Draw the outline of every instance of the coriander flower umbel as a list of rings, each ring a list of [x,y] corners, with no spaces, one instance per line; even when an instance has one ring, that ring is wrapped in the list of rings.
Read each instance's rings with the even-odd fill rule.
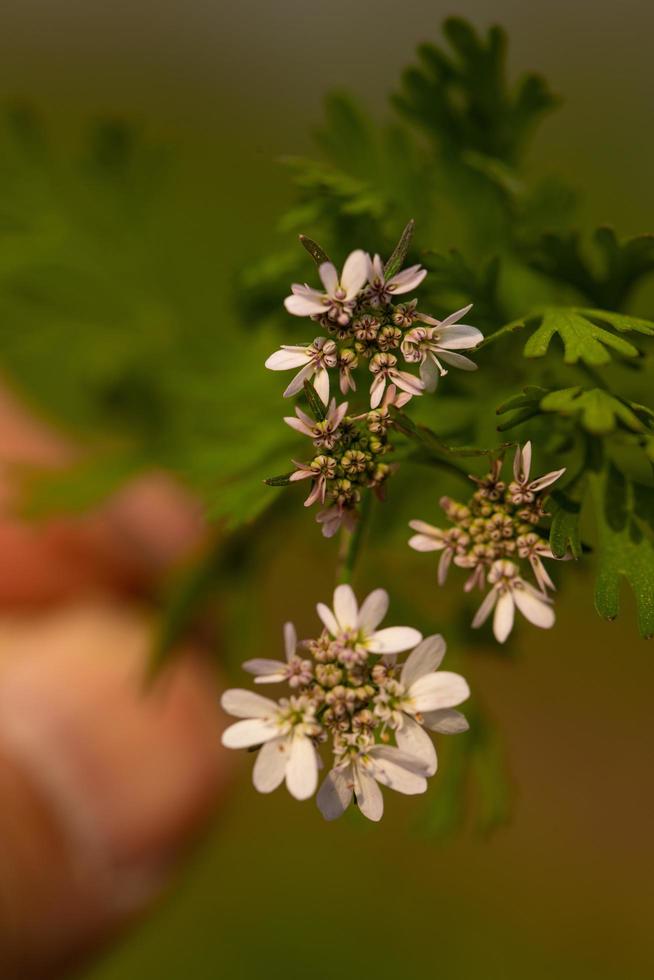
[[[368,268],[367,273],[368,285],[366,293],[366,297],[370,303],[374,307],[390,304],[394,296],[412,291],[418,287],[427,275],[427,270],[418,265],[411,266],[387,278],[384,269],[384,263],[377,253],[372,259],[367,255]]]
[[[436,752],[427,731],[450,734],[467,731],[467,720],[454,708],[469,696],[468,686],[460,675],[438,670],[446,647],[440,635],[422,640],[420,632],[408,627],[376,629],[388,608],[388,595],[380,588],[371,593],[360,608],[350,587],[344,584],[335,590],[333,611],[321,603],[317,608],[325,627],[318,636],[298,643],[291,623],[285,625],[286,661],[258,659],[245,662],[244,668],[255,674],[255,683],[287,682],[293,693],[276,702],[244,690],[225,691],[222,701],[224,709],[241,719],[223,733],[223,743],[230,748],[259,748],[253,772],[254,787],[266,794],[285,781],[291,794],[302,800],[316,789],[320,748],[328,742],[332,757],[331,768],[318,795],[318,804],[327,820],[339,816],[354,799],[366,817],[378,821],[384,812],[379,783],[408,795],[424,792],[437,767]],[[404,663],[399,663],[399,652],[414,647]]]
[[[304,346],[282,345],[282,347],[267,358],[265,365],[268,369],[278,371],[300,367],[301,369],[294,377],[283,393],[283,397],[291,397],[302,390],[305,380],[313,380],[314,388],[325,405],[328,403],[330,386],[328,369],[337,366],[337,351],[335,342],[318,336],[311,344]]]
[[[284,304],[289,313],[299,316],[317,316],[326,315],[331,320],[343,325],[348,325],[358,296],[366,280],[368,273],[368,257],[361,249],[351,252],[345,263],[340,278],[334,265],[330,262],[321,263],[318,270],[325,292],[323,293],[306,285],[292,284],[292,295],[285,299]]]
[[[529,481],[531,462],[531,442],[528,441],[522,448],[518,445],[515,453],[513,466],[514,480],[509,484],[508,491],[511,501],[516,505],[532,503],[539,492],[551,485],[562,476],[565,471],[565,467],[548,473],[542,477]]]
[[[332,399],[330,403],[324,420],[314,420],[298,407],[294,408],[297,417],[284,417],[284,421],[292,428],[304,435],[308,436],[312,439],[315,446],[319,448],[332,449],[338,438],[337,432],[347,412],[348,406],[347,401],[337,407],[335,399]]]
[[[499,560],[494,562],[488,574],[488,582],[493,586],[479,608],[472,622],[472,628],[478,628],[483,624],[494,609],[493,630],[495,637],[499,643],[505,642],[513,627],[516,606],[529,622],[541,628],[551,628],[556,620],[550,598],[520,578],[518,567],[513,562],[506,560]]]
[[[333,610],[321,602],[317,605],[317,613],[331,636],[337,641],[351,643],[357,650],[375,654],[394,655],[419,643],[423,636],[413,627],[391,627],[380,630],[376,629],[387,613],[389,600],[387,591],[380,589],[375,590],[365,599],[360,609],[353,591],[349,585],[343,583],[335,589],[333,599]]]

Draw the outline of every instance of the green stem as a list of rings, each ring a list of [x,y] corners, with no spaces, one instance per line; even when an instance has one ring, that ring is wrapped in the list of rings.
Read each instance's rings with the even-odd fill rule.
[[[365,531],[370,518],[372,499],[372,494],[367,492],[361,505],[359,518],[352,532],[343,527],[336,575],[338,584],[347,584],[351,582],[357,560],[359,556]]]

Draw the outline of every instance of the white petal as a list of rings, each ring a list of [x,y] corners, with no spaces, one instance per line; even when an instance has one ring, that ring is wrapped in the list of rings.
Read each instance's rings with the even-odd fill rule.
[[[555,619],[554,611],[550,603],[543,600],[536,592],[526,588],[515,588],[512,593],[515,603],[522,614],[533,624],[541,628],[550,628],[553,626]]]
[[[497,590],[493,588],[485,597],[477,611],[472,621],[472,628],[479,628],[487,619],[494,607],[498,596]]]
[[[533,481],[529,485],[530,489],[534,491],[538,491],[543,489],[552,484],[562,476],[566,469],[566,467],[552,472],[551,472]]]
[[[451,314],[440,322],[440,327],[447,327],[461,320],[472,308],[472,303]]]
[[[431,776],[437,771],[437,756],[433,742],[420,725],[411,717],[404,713],[401,727],[395,732],[397,744],[400,750],[421,760],[425,763],[426,775]]]
[[[442,635],[434,635],[424,639],[409,655],[402,668],[400,680],[403,685],[408,688],[421,677],[437,670],[446,652],[446,645]]]
[[[467,683],[463,677],[455,673],[445,671],[435,672],[423,676],[413,683],[409,689],[408,694],[412,701],[413,710],[417,712],[432,711],[442,708],[448,708],[457,706],[469,697],[470,691]]]
[[[353,299],[358,293],[367,279],[368,275],[368,256],[361,250],[355,250],[348,257],[345,263],[341,277],[341,286],[345,291],[348,300]]]
[[[339,407],[335,409],[331,415],[331,420],[334,428],[337,428],[341,423],[347,412],[348,406],[348,402],[343,402]]]
[[[357,763],[354,767],[354,790],[357,804],[363,815],[377,823],[383,815],[384,807],[382,793],[373,776],[363,764]]]
[[[316,392],[324,404],[327,405],[329,398],[330,383],[327,369],[323,367],[316,372],[313,382]]]
[[[514,458],[513,470],[515,479],[518,482],[526,481],[529,475],[531,462],[531,443],[528,441],[522,449],[518,444]]]
[[[418,265],[414,265],[396,274],[387,281],[387,287],[392,287],[391,291],[397,295],[406,293],[418,287],[427,275],[427,270]]]
[[[478,369],[478,365],[473,361],[463,355],[451,351],[439,349],[439,355],[442,360],[451,365],[459,369],[469,371],[474,371]]]
[[[317,753],[311,740],[305,736],[294,735],[292,739],[289,759],[286,768],[286,785],[292,796],[299,800],[307,799],[314,793],[317,786],[318,774]]]
[[[310,355],[307,354],[305,350],[287,350],[281,349],[269,356],[265,363],[265,367],[272,370],[288,370],[306,364],[310,359]]]
[[[242,664],[242,668],[255,676],[255,682],[272,683],[285,679],[286,663],[277,660],[262,658],[255,658],[247,661]],[[252,716],[249,713],[247,717]]]
[[[443,552],[439,561],[438,568],[438,575],[437,577],[439,585],[444,585],[447,577],[447,573],[451,562],[453,554],[451,549],[445,549]]]
[[[421,520],[416,519],[409,521],[409,526],[414,530],[422,534],[431,535],[437,538],[442,535],[442,530]]]
[[[421,363],[419,371],[421,380],[426,392],[432,392],[436,390],[440,376],[438,368],[434,360],[431,356],[427,356]]]
[[[389,754],[384,756],[377,752],[373,752],[369,754],[371,772],[376,780],[396,791],[408,795],[413,795],[425,792],[427,785],[425,776],[427,772],[427,766],[425,762],[417,757],[407,755],[396,748],[391,756],[389,748]],[[416,773],[415,768],[419,768],[423,774]]]
[[[285,772],[289,754],[289,747],[290,739],[286,735],[282,738],[275,738],[263,745],[257,755],[253,770],[253,783],[258,792],[269,793],[277,789],[284,779]]]
[[[225,747],[237,749],[259,745],[277,737],[279,733],[277,726],[258,718],[249,718],[235,723],[228,727],[222,734],[222,743]]]
[[[422,639],[422,634],[416,629],[409,627],[390,627],[374,633],[368,638],[368,648],[372,653],[383,654],[395,654],[416,646]]]
[[[351,586],[345,584],[341,584],[335,588],[333,599],[333,604],[334,614],[342,631],[356,629],[358,625],[358,618],[359,614],[357,601]]]
[[[330,262],[325,262],[320,265],[318,270],[320,278],[322,282],[326,292],[329,296],[333,296],[338,286],[338,275],[335,266]]]
[[[483,340],[483,334],[476,327],[461,324],[444,329],[437,342],[439,347],[449,350],[455,350],[468,349],[474,347]]]
[[[493,624],[493,630],[496,640],[501,643],[505,642],[511,631],[513,626],[515,609],[512,592],[505,592],[498,599],[494,615]]]
[[[396,385],[412,395],[421,395],[425,388],[423,382],[418,378],[404,371],[392,370],[391,376]]]
[[[289,662],[296,652],[297,644],[297,635],[293,623],[288,622],[284,624],[283,632],[284,634],[284,643],[286,658]]]
[[[296,417],[284,417],[283,421],[292,428],[297,431],[306,436],[312,436],[313,434],[312,429],[302,421]]]
[[[344,769],[340,768],[331,770],[324,779],[318,792],[316,802],[325,820],[334,820],[341,816],[351,803],[353,792],[353,780],[350,767]]]
[[[316,608],[318,615],[326,628],[332,636],[336,636],[340,633],[339,625],[332,611],[323,603],[318,603]]]
[[[384,760],[401,767],[412,773],[423,776],[425,775],[425,764],[419,759],[402,751],[395,747],[381,744],[376,744],[367,751],[367,755],[372,758]]]
[[[381,402],[386,384],[386,377],[383,373],[379,373],[374,379],[370,388],[370,405],[372,409],[377,408]]]
[[[408,543],[410,547],[419,552],[426,552],[442,550],[445,546],[444,542],[438,541],[432,537],[420,534],[418,534],[411,537]]]
[[[388,593],[383,589],[376,589],[366,597],[361,607],[358,618],[358,625],[364,635],[368,635],[374,631],[384,618],[388,610],[389,600]]]
[[[296,394],[303,389],[304,381],[309,378],[310,378],[314,371],[314,366],[313,362],[309,362],[296,374],[283,393],[283,397],[288,398]]]
[[[326,308],[324,303],[320,299],[299,295],[291,295],[284,300],[284,305],[287,311],[292,314],[298,316],[308,316],[316,314],[324,313]]]
[[[440,709],[435,711],[422,713],[423,723],[429,730],[445,734],[455,734],[465,732],[469,730],[469,725],[464,715],[460,712],[454,709]]]
[[[247,689],[229,689],[223,693],[221,700],[221,707],[228,713],[236,717],[245,718],[273,718],[279,706],[272,700]]]

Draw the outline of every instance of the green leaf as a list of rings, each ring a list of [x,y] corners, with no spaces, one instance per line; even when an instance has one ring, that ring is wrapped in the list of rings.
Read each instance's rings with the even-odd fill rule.
[[[322,421],[326,418],[327,412],[327,408],[320,397],[311,381],[307,379],[304,382],[304,392],[308,402],[311,411],[316,421]]]
[[[595,604],[599,614],[608,619],[615,619],[620,611],[619,591],[621,579],[626,579],[635,595],[639,630],[644,639],[654,636],[654,546],[644,527],[637,509],[633,487],[614,468],[602,473],[589,475],[595,507],[598,541],[598,571],[595,592]]]
[[[325,263],[330,263],[331,261],[325,251],[314,241],[310,238],[302,234],[299,237],[300,242],[306,250],[312,257],[318,267]]]
[[[550,546],[555,557],[562,558],[569,553],[577,560],[582,556],[582,550],[579,527],[581,503],[560,491],[556,491],[550,496],[548,507],[552,516],[550,531]]]
[[[614,431],[619,424],[634,432],[645,432],[645,426],[632,407],[629,403],[600,388],[586,389],[576,386],[569,388],[550,392],[541,399],[540,404],[541,409],[546,412],[555,412],[562,415],[581,415],[581,425],[593,435],[605,435]]]
[[[273,487],[286,486],[291,483],[291,479],[292,473],[288,473],[274,477],[265,478],[264,483],[267,485]]]
[[[386,279],[390,278],[400,271],[403,265],[411,243],[415,226],[415,222],[412,218],[406,225],[398,242],[384,267],[384,274]]]

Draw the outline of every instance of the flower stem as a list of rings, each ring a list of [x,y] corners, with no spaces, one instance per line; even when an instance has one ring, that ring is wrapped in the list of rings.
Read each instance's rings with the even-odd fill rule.
[[[336,576],[338,584],[347,584],[351,582],[357,560],[360,553],[364,535],[370,517],[372,501],[372,494],[367,493],[361,505],[359,518],[353,531],[343,528],[342,532]]]

